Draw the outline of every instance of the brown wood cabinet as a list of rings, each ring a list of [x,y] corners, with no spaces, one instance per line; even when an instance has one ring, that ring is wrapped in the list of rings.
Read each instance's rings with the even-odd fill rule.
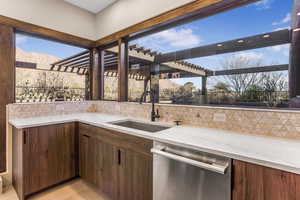
[[[94,184],[96,186],[113,200],[152,200],[152,190],[153,186],[152,175],[152,168],[153,159],[150,150],[153,144],[152,140],[149,140],[120,133],[104,129],[91,126],[84,124],[79,124],[80,146],[80,176],[87,181]]]
[[[74,177],[78,175],[78,165],[77,167],[78,159],[78,139],[76,136],[76,132],[75,123],[68,123],[66,124],[62,124],[54,125],[23,129],[14,129],[13,134],[13,184],[21,200],[27,196],[34,193]]]
[[[234,174],[233,183],[233,200],[300,200],[300,175],[295,174],[265,167],[235,160],[233,163],[233,176]]]

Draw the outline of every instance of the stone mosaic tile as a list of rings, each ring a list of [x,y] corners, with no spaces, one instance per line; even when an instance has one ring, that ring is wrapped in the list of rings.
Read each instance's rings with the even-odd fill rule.
[[[180,120],[183,121],[183,125],[187,125],[219,129],[233,131],[241,133],[275,137],[281,137],[295,139],[300,139],[300,112],[290,111],[262,110],[255,109],[219,108],[187,106],[158,105],[157,107],[159,110],[161,117],[160,121],[171,123],[176,120]],[[150,120],[151,105],[147,104],[126,103],[108,102],[95,102],[96,111],[111,114],[121,114],[127,116],[132,116]],[[226,116],[224,121],[214,121],[214,114]]]
[[[300,139],[300,112],[290,111],[263,110],[255,109],[222,108],[216,107],[179,106],[177,105],[166,105],[160,104],[155,107],[158,108],[161,117],[158,121],[172,123],[176,120],[181,120],[183,125],[212,128],[233,131],[240,133],[260,135],[265,136],[290,138],[293,139]],[[83,112],[97,112],[110,114],[121,115],[149,120],[151,113],[151,104],[125,103],[121,103],[113,101],[86,101],[84,102],[69,102],[51,103],[13,104],[8,105],[8,115],[10,119],[53,115],[68,114]],[[215,115],[220,116],[224,116],[224,121],[215,121]]]

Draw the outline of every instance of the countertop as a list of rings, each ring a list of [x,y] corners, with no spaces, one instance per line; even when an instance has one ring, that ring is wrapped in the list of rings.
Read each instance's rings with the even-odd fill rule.
[[[190,126],[173,126],[169,129],[155,133],[151,133],[143,131],[122,127],[110,124],[109,122],[118,121],[129,119],[150,123],[150,122],[122,116],[96,113],[81,113],[79,114],[65,115],[46,117],[41,117],[11,120],[9,123],[17,128],[26,128],[47,125],[62,123],[73,122],[77,121],[99,127],[113,130],[128,134],[142,137],[156,141],[167,143],[202,151],[228,157],[234,159],[244,161],[293,173],[300,174],[300,145],[300,141],[276,138],[270,138],[252,135],[248,135],[234,132],[214,129],[189,127]],[[169,124],[161,124],[165,126]]]

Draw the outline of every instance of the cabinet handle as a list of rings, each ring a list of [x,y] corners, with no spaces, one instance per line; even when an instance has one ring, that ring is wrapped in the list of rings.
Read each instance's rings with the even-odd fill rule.
[[[23,133],[24,135],[24,144],[28,143],[27,142],[27,133],[24,129]]]
[[[83,135],[84,137],[89,138],[91,137],[87,135]]]
[[[232,166],[231,179],[231,185],[232,191],[235,190],[235,166],[232,162]]]
[[[121,159],[121,150],[119,148],[118,153],[118,165],[119,165],[123,164],[121,162],[122,157]]]

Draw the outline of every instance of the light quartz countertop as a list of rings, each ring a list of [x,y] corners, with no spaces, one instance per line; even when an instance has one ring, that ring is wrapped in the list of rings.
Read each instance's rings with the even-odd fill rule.
[[[120,121],[128,119],[149,123],[151,122],[115,115],[111,115],[96,113],[79,113],[81,114],[63,115],[57,116],[41,117],[11,120],[9,123],[19,129],[40,126],[78,121],[84,123],[99,127],[113,130],[128,134],[142,137],[156,141],[177,145],[184,147],[224,156],[234,159],[248,162],[264,166],[282,170],[298,174],[300,174],[300,141],[276,138],[270,138],[258,136],[242,134],[234,132],[214,129],[189,127],[190,126],[173,126],[169,129],[154,133],[112,125],[108,122]],[[169,124],[163,124],[155,122],[155,124],[167,125]]]

